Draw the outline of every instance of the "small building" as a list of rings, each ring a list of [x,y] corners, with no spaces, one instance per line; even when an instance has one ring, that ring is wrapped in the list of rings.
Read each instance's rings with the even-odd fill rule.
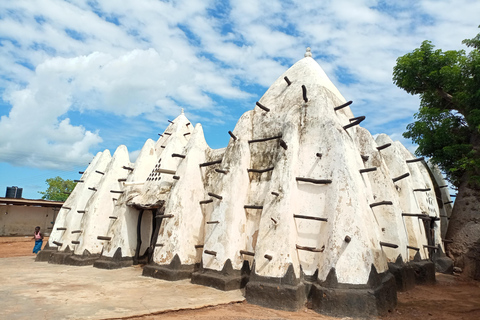
[[[48,236],[51,232],[58,212],[63,204],[63,202],[57,201],[41,200],[37,200],[18,198],[6,198],[0,197],[0,236],[28,236],[32,235],[36,226],[40,226],[43,233]]]

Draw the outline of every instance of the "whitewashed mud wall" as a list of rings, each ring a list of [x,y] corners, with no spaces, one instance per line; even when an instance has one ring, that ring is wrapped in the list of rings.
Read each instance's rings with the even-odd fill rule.
[[[191,277],[193,282],[228,290],[245,286],[248,301],[271,307],[296,310],[304,304],[309,293],[316,311],[340,316],[344,309],[370,315],[381,314],[396,304],[396,284],[414,276],[411,271],[416,268],[418,274],[431,274],[431,265],[425,260],[443,249],[440,218],[449,214],[445,209],[439,210],[435,190],[443,183],[439,176],[434,184],[423,159],[417,159],[402,145],[381,134],[375,140],[367,130],[358,126],[366,117],[353,115],[350,105],[307,51],[306,55],[276,80],[252,110],[243,114],[230,134],[231,138],[226,148],[214,150],[207,145],[201,125],[193,126],[183,113],[174,119],[157,141],[147,140],[135,164],[130,164],[125,146],[120,146],[110,161],[108,150],[97,156],[82,177],[86,181],[69,198],[73,210],[85,210],[84,215],[63,211],[57,222],[63,224],[64,233],[54,233],[53,238],[62,251],[73,241],[76,256],[103,253],[97,266],[111,268],[128,265],[103,263],[109,260],[146,256],[145,275],[171,280]],[[112,201],[112,190],[118,192],[116,202]],[[450,201],[443,188],[441,198]]]

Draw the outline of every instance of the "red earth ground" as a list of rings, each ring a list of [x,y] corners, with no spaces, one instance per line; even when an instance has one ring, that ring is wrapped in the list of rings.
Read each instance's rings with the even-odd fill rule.
[[[417,286],[412,290],[398,293],[398,304],[395,310],[381,319],[393,320],[402,319],[412,319],[433,320],[442,319],[446,320],[469,319],[480,320],[480,282],[467,279],[460,276],[437,274],[437,283],[433,285]],[[244,302],[209,307],[193,310],[185,310],[148,315],[142,315],[122,319],[148,320],[195,319],[193,320],[224,319],[242,320],[253,319],[290,319],[294,320],[315,319],[339,319],[320,315],[306,308],[297,312],[288,312],[264,308]],[[0,237],[0,258],[34,255],[32,251],[34,243],[31,237]]]

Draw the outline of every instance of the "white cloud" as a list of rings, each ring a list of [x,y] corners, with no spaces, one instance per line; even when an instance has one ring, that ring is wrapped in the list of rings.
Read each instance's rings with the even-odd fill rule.
[[[426,39],[430,39],[441,49],[461,49],[461,39],[475,36],[480,2],[472,0],[408,1],[393,4],[377,0],[283,1],[203,1],[199,0],[157,1],[151,0],[125,1],[35,0],[4,1],[0,5],[0,88],[4,88],[3,99],[12,105],[11,110],[0,113],[0,160],[21,165],[52,168],[85,163],[103,139],[117,143],[120,137],[111,138],[112,128],[104,129],[100,120],[98,131],[69,117],[72,111],[88,114],[96,113],[120,117],[133,124],[136,130],[130,130],[124,137],[145,134],[144,127],[177,115],[182,106],[192,120],[208,120],[211,124],[229,121],[233,127],[240,112],[225,104],[225,100],[239,99],[241,105],[253,98],[251,86],[267,87],[294,62],[302,57],[306,46],[311,46],[314,55],[346,98],[354,100],[353,112],[367,115],[366,126],[374,133],[384,132],[400,137],[418,106],[418,99],[407,95],[392,84],[391,73],[397,57],[411,51]]]

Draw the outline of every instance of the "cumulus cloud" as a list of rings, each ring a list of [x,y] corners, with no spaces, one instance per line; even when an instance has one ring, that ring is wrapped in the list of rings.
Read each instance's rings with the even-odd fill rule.
[[[391,74],[396,58],[418,47],[423,40],[430,39],[441,48],[450,49],[460,48],[462,39],[474,36],[478,31],[476,13],[480,12],[480,2],[471,0],[409,0],[396,3],[374,0],[283,1],[279,0],[210,1],[192,0],[158,1],[150,0],[126,1],[40,0],[36,1],[19,0],[0,3],[0,91],[7,106],[0,110],[0,161],[27,166],[54,168],[85,164],[100,146],[115,149],[120,139],[145,134],[145,127],[177,115],[181,107],[185,107],[189,118],[213,123],[232,122],[232,128],[238,116],[288,67],[302,57],[306,46],[311,46],[314,56],[346,98],[354,100],[352,107],[354,113],[367,115],[366,127],[374,133],[384,132],[398,138],[418,106],[418,99],[407,95],[392,84]],[[114,131],[99,119],[95,124],[81,122],[73,114],[100,115],[120,118],[134,128],[120,137],[111,138]],[[228,102],[239,101],[234,109]]]

